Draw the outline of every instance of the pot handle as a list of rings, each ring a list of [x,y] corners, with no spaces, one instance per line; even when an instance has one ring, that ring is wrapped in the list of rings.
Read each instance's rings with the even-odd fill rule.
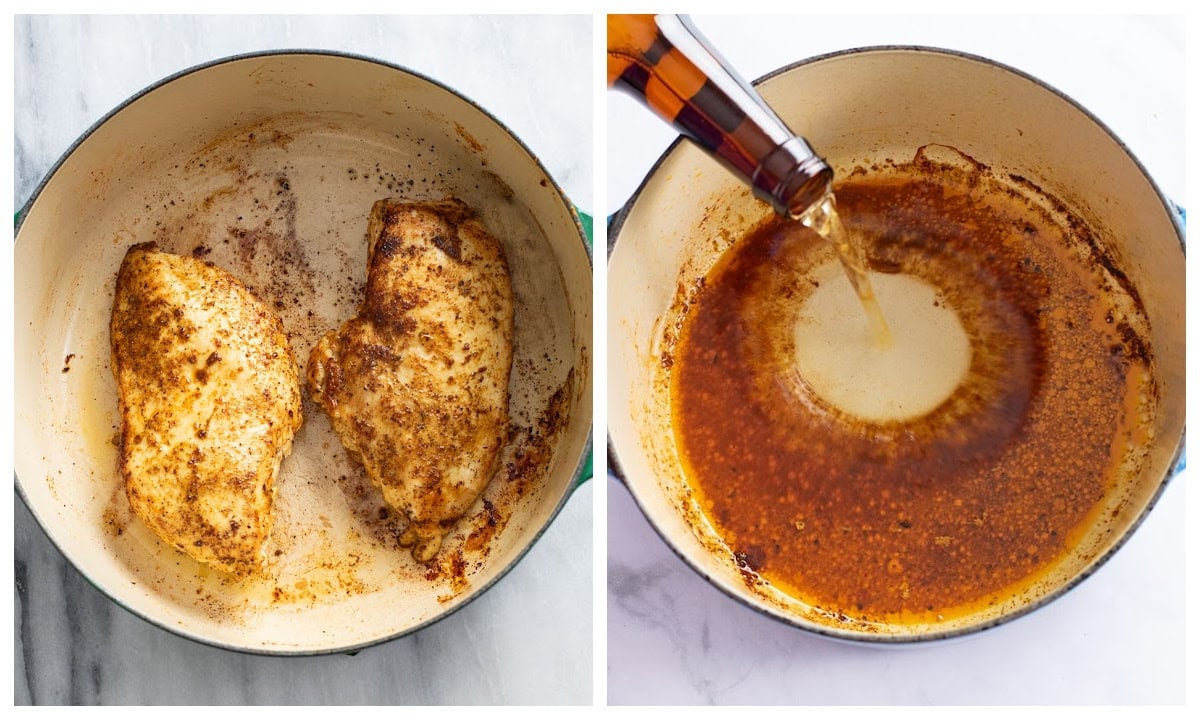
[[[593,478],[593,443],[590,435],[584,455],[577,469],[575,479],[571,489],[572,493]]]
[[[594,221],[592,216],[577,206],[574,206],[576,214],[579,218],[580,224],[584,232],[587,243],[590,249],[594,246],[593,235],[593,229]]]
[[[571,490],[572,492],[593,478],[593,442],[592,437],[590,433],[584,456],[578,467]],[[573,206],[585,236],[590,251],[594,247],[593,231],[594,222],[592,216],[574,204]]]

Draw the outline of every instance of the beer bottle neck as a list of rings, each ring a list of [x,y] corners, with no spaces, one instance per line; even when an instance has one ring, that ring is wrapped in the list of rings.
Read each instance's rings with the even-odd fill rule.
[[[679,131],[720,160],[780,214],[795,217],[820,200],[828,190],[833,171],[801,137],[795,135],[746,81],[737,76],[686,17],[671,15],[610,15],[608,22],[608,72],[610,85],[633,94]]]

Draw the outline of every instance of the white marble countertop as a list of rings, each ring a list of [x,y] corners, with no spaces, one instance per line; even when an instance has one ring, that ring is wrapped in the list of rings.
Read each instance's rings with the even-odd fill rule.
[[[15,701],[19,704],[391,704],[590,703],[592,699],[592,482],[577,490],[546,533],[508,576],[459,612],[415,634],[349,655],[291,658],[242,655],[197,644],[150,625],[113,604],[64,561],[19,499],[15,499]],[[489,111],[524,141],[579,207],[591,208],[592,24],[591,17],[496,17],[20,16],[15,21],[15,206],[24,205],[45,173],[78,136],[111,109],[152,82],[197,64],[238,53],[277,48],[331,49],[374,57],[414,69],[460,92]],[[528,87],[556,88],[531,97]]]
[[[940,645],[884,649],[835,642],[780,624],[728,598],[693,572],[661,541],[617,479],[608,480],[608,699],[611,704],[1126,704],[1184,702],[1184,499],[1187,471],[1175,478],[1131,540],[1097,573],[1060,599],[1029,616],[971,638]],[[1184,22],[1179,18],[813,17],[762,19],[694,17],[699,28],[748,79],[817,53],[868,45],[915,44],[951,48],[996,59],[1040,78],[1085,105],[1129,145],[1167,195],[1184,203]],[[606,212],[617,211],[676,134],[630,99],[613,93],[608,108],[609,151]]]

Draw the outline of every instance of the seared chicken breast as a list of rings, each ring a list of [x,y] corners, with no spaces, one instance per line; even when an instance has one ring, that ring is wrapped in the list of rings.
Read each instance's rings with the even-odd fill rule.
[[[130,247],[119,270],[111,322],[111,349],[121,408],[120,467],[131,508],[164,542],[215,568],[241,576],[261,565],[261,548],[270,531],[275,478],[302,420],[298,369],[279,318],[231,274],[207,262],[158,251],[152,242]]]
[[[321,339],[310,354],[307,377],[313,399],[323,408],[352,459],[361,464],[388,504],[407,517],[409,524],[401,539],[420,563],[435,558],[445,535],[480,496],[496,469],[508,426],[508,384],[512,361],[513,295],[504,250],[460,200],[413,204],[391,198],[374,204],[368,226],[369,258],[365,297],[357,316]]]

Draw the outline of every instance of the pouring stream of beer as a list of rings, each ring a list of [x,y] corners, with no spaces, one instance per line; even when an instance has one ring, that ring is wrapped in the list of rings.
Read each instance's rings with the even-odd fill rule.
[[[831,190],[819,201],[795,218],[832,244],[849,280],[865,311],[873,340],[877,347],[886,348],[892,345],[892,336],[873,289],[866,268],[865,251],[859,238],[847,232],[836,210],[834,194]]]

